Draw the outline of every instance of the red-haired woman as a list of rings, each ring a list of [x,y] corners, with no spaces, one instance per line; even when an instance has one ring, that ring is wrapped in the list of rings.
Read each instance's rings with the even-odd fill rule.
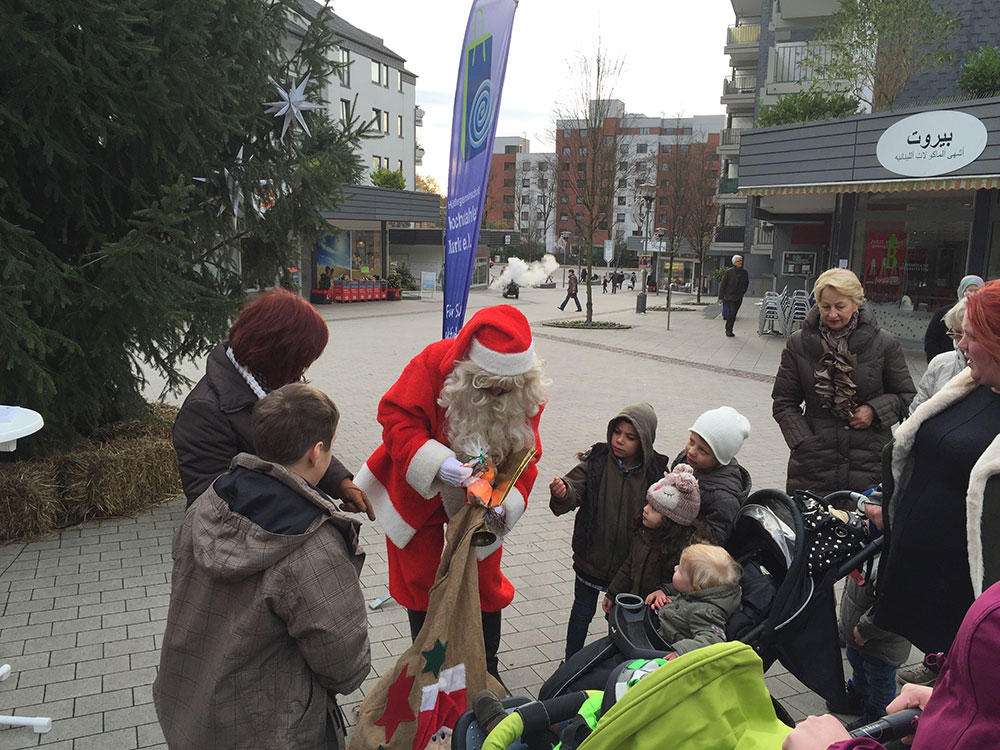
[[[271,390],[301,379],[305,371],[322,353],[328,341],[328,326],[308,302],[287,290],[274,290],[251,301],[230,328],[228,339],[216,346],[208,356],[205,374],[184,401],[173,428],[173,442],[177,454],[183,487],[189,505],[221,474],[227,470],[233,457],[242,452],[255,453],[251,433],[251,415],[254,404]],[[333,497],[343,500],[342,509],[366,513],[374,520],[371,504],[364,492],[353,483],[353,475],[335,457],[318,487]]]
[[[963,336],[958,343],[969,365],[919,408],[896,432],[891,459],[892,496],[886,510],[887,551],[882,554],[874,619],[877,626],[903,636],[928,655],[947,651],[971,602],[1000,578],[1000,281],[992,281],[967,297]],[[877,525],[882,522],[881,509],[869,511]]]

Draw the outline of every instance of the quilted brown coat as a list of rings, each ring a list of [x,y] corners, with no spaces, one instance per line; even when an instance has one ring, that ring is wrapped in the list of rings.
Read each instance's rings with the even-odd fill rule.
[[[821,406],[815,390],[815,374],[824,351],[819,325],[819,310],[816,305],[809,311],[801,329],[792,334],[783,352],[772,393],[772,413],[791,452],[787,472],[787,490],[808,489],[821,493],[843,490],[864,491],[881,482],[881,449],[891,438],[891,427],[905,417],[916,391],[900,345],[892,334],[879,328],[872,312],[863,303],[859,309],[858,325],[848,340],[849,350],[857,357],[857,365],[850,376],[857,387],[856,404],[871,406],[876,415],[869,428],[857,430]]]
[[[358,545],[358,523],[337,511],[332,501],[289,470],[242,453],[233,460],[233,471],[222,476],[189,508],[174,537],[171,598],[153,697],[164,736],[171,750],[303,750],[344,747],[343,722],[334,696],[355,691],[370,671],[370,651],[365,604],[358,577],[365,556]]]

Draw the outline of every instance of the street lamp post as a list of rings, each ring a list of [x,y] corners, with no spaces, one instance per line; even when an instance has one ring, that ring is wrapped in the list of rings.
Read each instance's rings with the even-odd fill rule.
[[[674,268],[675,248],[672,240],[669,255],[669,273],[666,274],[667,278],[667,322],[666,327],[669,332],[670,329],[670,323],[672,304],[672,282],[670,276],[673,272]],[[666,234],[666,228],[660,227],[655,230],[660,245],[662,246],[663,241]]]
[[[648,248],[649,233],[649,221],[655,196],[655,186],[647,182],[639,186],[639,197],[645,202],[645,209],[643,219],[643,244],[644,250],[643,254],[647,259],[647,267],[642,268],[642,277],[641,288],[636,300],[636,313],[646,313],[649,246]]]

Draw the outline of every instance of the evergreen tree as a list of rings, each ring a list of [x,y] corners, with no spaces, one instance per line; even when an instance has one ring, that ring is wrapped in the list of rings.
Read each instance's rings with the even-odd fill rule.
[[[12,0],[0,9],[0,131],[0,294],[0,401],[34,408],[44,415],[50,440],[89,434],[98,426],[139,412],[144,367],[161,372],[172,389],[185,383],[175,368],[180,361],[203,353],[221,337],[249,287],[269,285],[327,225],[319,212],[333,207],[343,185],[360,180],[357,120],[334,122],[321,113],[304,113],[311,136],[294,124],[281,140],[282,120],[266,112],[266,103],[279,99],[275,83],[286,89],[309,76],[306,97],[319,104],[334,68],[328,10],[305,19],[296,0]],[[288,29],[304,29],[300,38]]]

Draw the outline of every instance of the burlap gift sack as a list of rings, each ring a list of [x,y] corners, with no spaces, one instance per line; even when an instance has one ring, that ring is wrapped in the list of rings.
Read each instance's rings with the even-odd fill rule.
[[[360,704],[358,722],[350,738],[350,750],[425,750],[429,741],[443,727],[452,727],[458,716],[470,707],[471,699],[485,687],[502,696],[505,692],[497,680],[486,672],[478,583],[476,548],[471,546],[471,536],[483,523],[485,508],[468,505],[448,523],[445,547],[429,597],[427,618],[415,642],[400,658],[393,669],[381,677]]]

